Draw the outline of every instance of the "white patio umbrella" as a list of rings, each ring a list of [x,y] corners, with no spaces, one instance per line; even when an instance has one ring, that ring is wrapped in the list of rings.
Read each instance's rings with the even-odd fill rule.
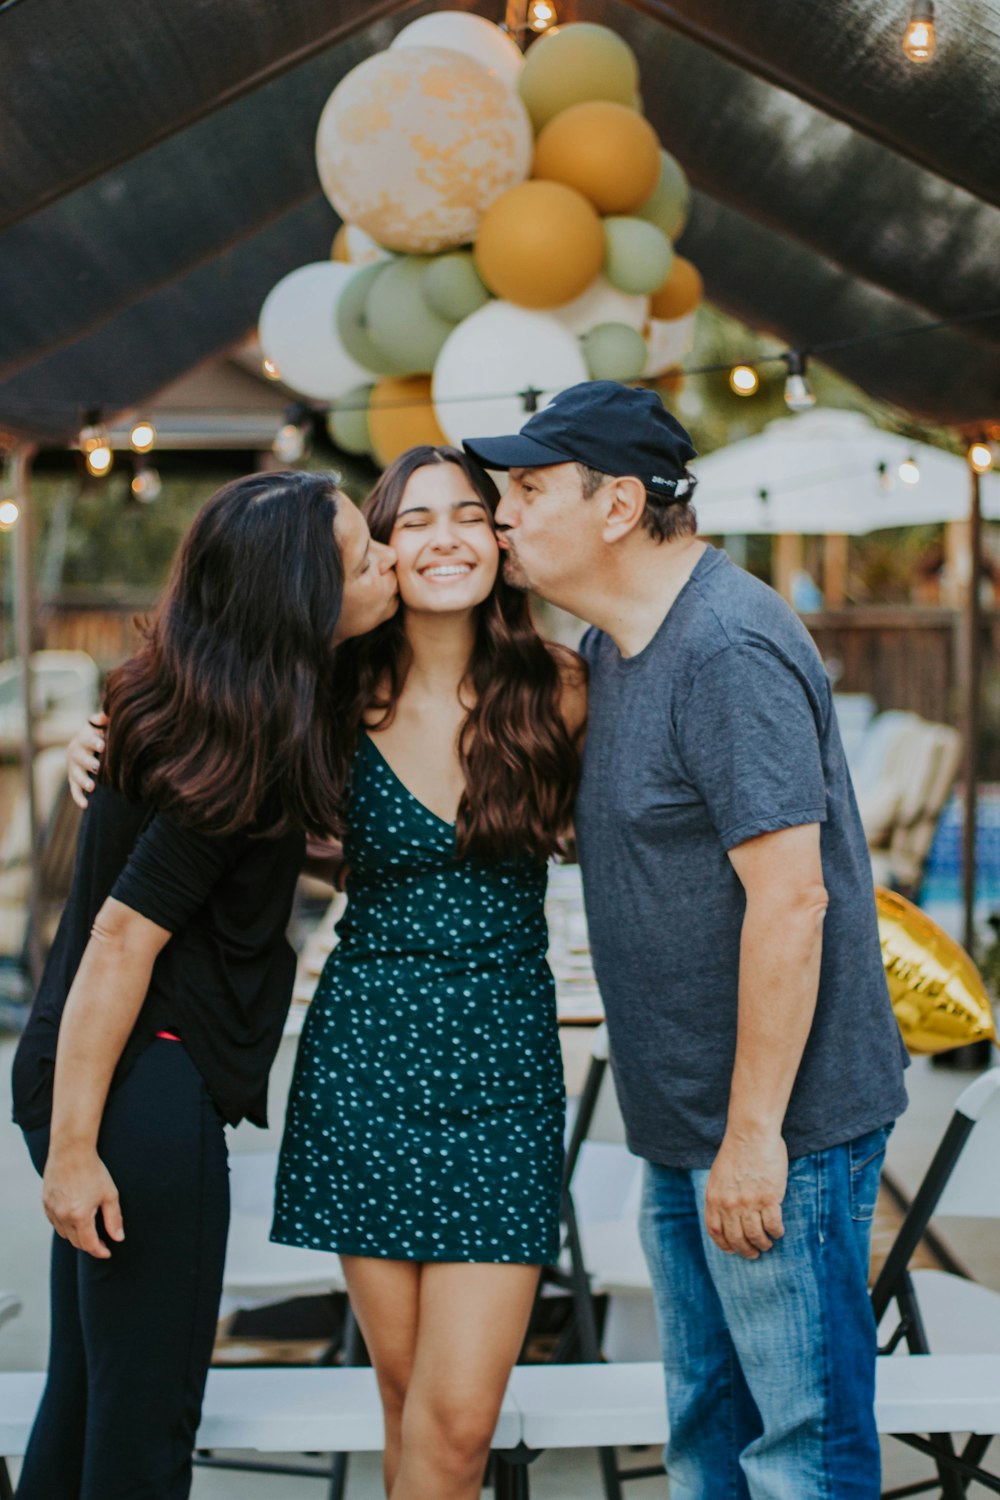
[[[878,428],[859,412],[830,409],[775,420],[761,432],[697,460],[692,466],[699,479],[696,501],[700,531],[710,535],[784,534],[861,535],[884,528],[969,519],[969,473],[965,458]],[[1000,474],[984,475],[981,484],[982,513],[985,519],[1000,520]],[[918,482],[906,483],[898,470],[909,458],[916,462]]]
[[[862,535],[878,530],[917,524],[970,521],[970,563],[965,616],[963,735],[965,740],[965,807],[963,849],[964,943],[970,949],[974,935],[976,780],[980,706],[980,634],[981,520],[1000,520],[1000,473],[972,476],[965,458],[881,429],[857,412],[827,409],[773,421],[758,435],[736,442],[692,464],[700,483],[695,497],[700,531],[712,535]],[[910,460],[916,467],[916,482],[907,483],[899,469]],[[912,466],[902,471],[915,478]]]

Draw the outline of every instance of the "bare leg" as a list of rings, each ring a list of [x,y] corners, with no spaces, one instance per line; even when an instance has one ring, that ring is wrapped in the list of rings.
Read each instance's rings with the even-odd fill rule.
[[[487,1457],[507,1382],[523,1341],[538,1282],[538,1266],[495,1264],[427,1263],[421,1267],[416,1348],[403,1409],[401,1458],[390,1492],[391,1500],[478,1500]]]
[[[352,1306],[375,1369],[384,1411],[386,1442],[383,1469],[386,1495],[391,1493],[399,1465],[403,1408],[414,1362],[417,1339],[419,1290],[422,1267],[419,1263],[363,1257],[342,1256],[342,1263]]]

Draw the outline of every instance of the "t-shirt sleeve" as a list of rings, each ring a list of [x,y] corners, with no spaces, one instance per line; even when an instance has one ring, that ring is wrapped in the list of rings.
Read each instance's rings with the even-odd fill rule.
[[[238,859],[241,843],[240,836],[214,837],[183,826],[167,814],[156,814],[139,838],[112,889],[111,896],[157,925],[173,933],[183,927],[204,903],[214,886]]]
[[[598,649],[600,632],[596,627],[590,626],[585,631],[581,638],[577,649],[580,655],[587,664],[588,668],[593,665]]]
[[[795,670],[765,648],[733,646],[723,649],[700,669],[694,680],[678,724],[681,752],[691,780],[702,796],[722,844],[728,850],[760,834],[826,820],[826,793],[817,720],[806,686]]]

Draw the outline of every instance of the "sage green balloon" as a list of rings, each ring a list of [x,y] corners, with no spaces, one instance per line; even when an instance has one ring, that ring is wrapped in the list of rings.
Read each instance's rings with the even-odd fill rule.
[[[431,258],[420,255],[404,255],[391,262],[371,285],[366,303],[367,325],[371,338],[408,374],[428,373],[433,369],[438,353],[453,330],[454,324],[439,316],[426,301],[421,288]]]
[[[636,216],[655,224],[672,242],[676,241],[686,224],[690,209],[691,191],[686,175],[677,160],[667,151],[661,149],[661,170],[659,182],[647,202],[636,210]]]
[[[327,429],[332,442],[342,451],[352,455],[369,456],[373,453],[368,422],[368,410],[373,384],[366,384],[355,387],[333,402],[327,418]]]
[[[669,240],[654,224],[640,218],[611,216],[604,220],[606,250],[604,266],[604,276],[617,289],[627,294],[646,295],[659,289],[669,274],[673,258],[673,250]]]
[[[367,307],[369,294],[378,278],[391,268],[393,262],[380,262],[359,270],[346,285],[336,307],[337,331],[345,348],[354,360],[368,370],[381,375],[400,375],[409,373],[409,369],[376,343],[369,329]]]
[[[423,276],[422,287],[424,297],[434,313],[453,324],[460,322],[490,300],[491,295],[476,271],[472,253],[468,251],[456,251],[437,256],[429,264]]]
[[[518,90],[531,118],[536,133],[554,116],[574,104],[596,100],[609,100],[631,107],[639,84],[639,69],[635,54],[626,42],[611,29],[594,23],[578,22],[554,30],[540,37],[528,50],[518,81]]]
[[[646,340],[635,329],[624,323],[612,323],[598,324],[582,337],[581,344],[591,378],[597,380],[609,380],[625,382],[639,378],[645,368],[648,355]]]

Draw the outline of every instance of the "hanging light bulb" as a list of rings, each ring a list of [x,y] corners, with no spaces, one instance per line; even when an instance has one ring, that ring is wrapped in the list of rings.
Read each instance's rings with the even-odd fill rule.
[[[146,453],[154,446],[156,439],[156,430],[153,424],[147,420],[140,420],[133,425],[130,435],[130,443],[133,450],[138,453]]]
[[[759,379],[756,371],[751,365],[739,364],[730,369],[729,382],[732,391],[738,395],[746,397],[755,394],[759,387]]]
[[[791,349],[784,356],[788,369],[784,392],[784,402],[791,412],[803,412],[815,405],[816,398],[808,384],[806,377],[806,356],[801,350]]]
[[[11,499],[7,499],[0,503],[0,530],[9,531],[18,521],[20,512],[17,503]]]
[[[277,381],[281,379],[281,372],[277,364],[269,358],[265,358],[262,362],[262,368],[263,372],[268,379]]]
[[[555,7],[551,0],[530,0],[527,15],[527,25],[534,32],[541,33],[556,25],[558,19]]]
[[[891,492],[894,486],[893,478],[888,465],[885,461],[880,461],[877,466],[878,484],[881,491],[886,493]]]
[[[910,20],[903,37],[902,48],[905,55],[911,62],[918,64],[926,63],[933,59],[936,45],[933,0],[914,0],[911,10]]]
[[[272,445],[273,455],[283,463],[293,465],[301,461],[307,451],[309,414],[306,408],[298,404],[294,404],[287,410],[285,424],[278,430]]]
[[[138,459],[130,487],[132,496],[141,503],[148,504],[158,499],[162,491],[162,481],[158,469]]]
[[[920,471],[916,461],[911,455],[899,465],[898,474],[901,481],[909,485],[916,485],[920,480]]]
[[[88,471],[93,477],[103,477],[109,473],[113,465],[114,459],[113,451],[106,440],[99,440],[87,449],[85,453],[85,460]]]
[[[984,442],[978,441],[970,445],[967,451],[967,459],[972,470],[978,474],[989,472],[993,466],[993,454],[989,445]]]

